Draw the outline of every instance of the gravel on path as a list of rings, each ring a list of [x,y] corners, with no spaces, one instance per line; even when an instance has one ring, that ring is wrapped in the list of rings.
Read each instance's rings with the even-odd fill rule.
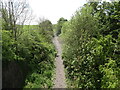
[[[57,56],[55,60],[55,68],[56,66],[55,71],[55,77],[54,84],[53,88],[66,88],[65,74],[64,69],[63,61],[61,56],[62,52],[61,45],[58,40],[58,38],[56,35],[53,39],[53,42],[56,48],[57,52]]]

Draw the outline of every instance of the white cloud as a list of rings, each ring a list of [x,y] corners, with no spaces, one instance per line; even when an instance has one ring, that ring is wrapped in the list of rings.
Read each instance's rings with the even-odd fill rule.
[[[61,17],[63,17],[67,19],[71,19],[70,18],[75,11],[87,1],[85,0],[29,0],[30,5],[33,11],[36,16],[36,18],[40,17],[44,17],[50,20],[53,24],[56,23],[57,23],[58,19]]]

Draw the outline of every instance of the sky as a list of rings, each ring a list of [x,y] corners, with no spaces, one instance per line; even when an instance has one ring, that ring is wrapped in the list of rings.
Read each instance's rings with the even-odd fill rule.
[[[28,0],[31,8],[32,8],[33,14],[35,18],[33,22],[32,20],[32,24],[37,24],[36,20],[40,17],[40,18],[44,18],[49,20],[54,24],[56,24],[59,19],[60,18],[62,17],[69,20],[71,17],[79,7],[83,6],[86,2],[86,0]]]

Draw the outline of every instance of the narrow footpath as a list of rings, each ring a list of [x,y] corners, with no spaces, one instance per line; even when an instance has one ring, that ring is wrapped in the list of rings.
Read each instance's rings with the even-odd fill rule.
[[[56,65],[55,73],[55,77],[54,84],[53,88],[66,88],[65,74],[64,69],[63,61],[61,56],[62,52],[61,45],[59,41],[58,42],[58,38],[56,35],[53,40],[53,42],[55,46],[58,53],[57,52],[57,56],[55,60],[55,67]]]

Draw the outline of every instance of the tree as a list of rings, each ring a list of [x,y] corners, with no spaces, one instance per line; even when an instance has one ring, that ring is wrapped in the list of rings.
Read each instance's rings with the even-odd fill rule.
[[[113,2],[111,3],[107,2],[99,3],[93,2],[89,2],[91,3],[86,4],[79,10],[75,13],[71,20],[63,25],[62,31],[66,32],[62,32],[63,50],[63,58],[65,67],[68,73],[68,78],[71,83],[70,82],[70,87],[75,88],[87,88],[85,89],[92,88],[96,89],[105,88],[119,88],[120,80],[120,58],[120,31],[120,21],[120,12],[119,14],[120,8],[120,2]]]
[[[28,21],[31,19],[31,17],[30,19],[32,13],[29,6],[28,2],[25,0],[6,0],[8,1],[4,0],[6,1],[0,1],[0,7],[1,5],[0,10],[1,15],[2,13],[2,23],[3,21],[2,26],[2,30],[8,30],[12,32],[12,38],[14,38],[15,42],[16,43],[12,46],[14,46],[16,50],[16,56],[18,52],[17,46],[17,42],[19,37],[22,33],[23,32],[22,28],[23,30],[23,25]]]
[[[48,31],[52,31],[53,29],[52,30],[52,25],[51,21],[43,18],[44,19],[40,18],[39,17],[38,25],[39,23],[39,28],[41,28],[43,30]]]
[[[19,0],[21,1],[17,0],[10,0],[6,1],[1,1],[0,4],[1,6],[0,11],[2,15],[3,22],[2,25],[2,29],[5,30],[3,29],[7,30],[11,30],[13,34],[15,39],[17,39],[17,36],[21,35],[20,34],[19,30],[20,32],[20,30],[27,21],[31,19],[30,18],[31,14],[32,14],[27,1],[25,0]]]
[[[49,42],[51,42],[51,40],[53,36],[53,26],[50,20],[43,18],[39,18],[38,22],[37,20],[39,29],[40,34],[45,35],[43,36],[47,38],[45,39]]]
[[[62,17],[58,20],[56,30],[57,30],[56,35],[59,36],[57,35],[61,34],[61,29],[63,25],[63,23],[67,21],[67,19],[65,19]]]
[[[99,28],[101,28],[100,31],[101,34],[105,36],[109,34],[110,34],[115,38],[117,39],[118,38],[118,34],[120,27],[120,12],[119,14],[120,8],[120,1],[118,2],[110,2],[112,3],[108,2],[99,3],[97,2],[90,2],[90,6],[94,7],[93,8],[93,13],[94,17],[97,13],[98,16],[99,22]]]

